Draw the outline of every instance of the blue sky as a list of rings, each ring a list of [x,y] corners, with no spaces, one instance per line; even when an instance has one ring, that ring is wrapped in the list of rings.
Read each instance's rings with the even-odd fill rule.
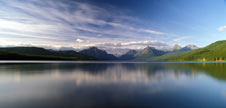
[[[226,32],[226,12],[224,0],[0,0],[0,46],[12,46],[23,45],[42,46],[54,48],[71,48],[80,49],[95,46],[108,50],[115,49],[141,49],[147,46],[151,46],[162,49],[163,48],[169,48],[175,44],[179,44],[183,46],[189,44],[193,44],[202,47],[218,40],[226,40],[225,30]]]

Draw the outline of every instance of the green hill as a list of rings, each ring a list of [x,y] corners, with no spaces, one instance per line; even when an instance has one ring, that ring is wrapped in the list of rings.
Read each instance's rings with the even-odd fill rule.
[[[0,48],[0,51],[5,52],[20,54],[27,55],[32,55],[47,56],[56,56],[71,57],[84,57],[85,55],[79,53],[71,50],[66,51],[62,51],[48,50],[43,48],[35,47],[8,47],[6,48]]]
[[[43,48],[35,47],[8,47],[6,48],[0,48],[0,60],[96,60],[96,58],[87,56],[74,51],[62,51],[48,50]]]
[[[226,40],[222,41],[218,41],[207,46],[203,48],[198,49],[186,52],[177,53],[173,54],[168,54],[155,58],[151,59],[154,60],[171,61],[221,61],[226,60]]]

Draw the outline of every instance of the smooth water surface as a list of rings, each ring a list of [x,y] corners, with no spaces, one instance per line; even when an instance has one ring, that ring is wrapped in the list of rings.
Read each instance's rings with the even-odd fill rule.
[[[152,108],[150,107],[159,108],[191,108],[210,107],[214,108],[219,107],[226,107],[226,63],[122,63],[118,62],[114,63],[97,63],[93,62],[89,63],[72,63],[41,63],[0,63],[0,108]]]

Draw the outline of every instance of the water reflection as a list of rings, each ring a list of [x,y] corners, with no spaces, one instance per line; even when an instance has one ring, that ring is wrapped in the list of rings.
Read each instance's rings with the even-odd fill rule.
[[[60,63],[58,64],[0,64],[0,107],[9,108],[18,107],[16,108],[48,107],[46,108],[53,107],[80,107],[84,108],[89,107],[105,108],[114,107],[179,107],[203,107],[207,106],[218,107],[226,106],[225,100],[226,101],[225,95],[226,87],[224,82],[226,79],[226,64],[222,63],[96,63]],[[212,100],[213,97],[217,99]]]
[[[14,64],[0,65],[0,75],[1,79],[0,82],[8,79],[9,81],[13,79],[16,81],[20,81],[22,79],[32,77],[32,78],[37,77],[41,75],[43,78],[43,74],[45,76],[57,79],[61,79],[74,80],[77,84],[84,83],[113,83],[120,82],[118,83],[124,82],[133,83],[140,82],[144,83],[149,81],[162,80],[160,79],[166,80],[167,78],[176,79],[182,76],[186,75],[186,77],[190,76],[191,77],[195,75],[195,73],[190,70],[185,70],[178,68],[172,67],[171,65],[173,64],[129,64],[131,63],[126,64],[122,64],[118,63],[119,64]],[[177,66],[175,67],[179,67],[181,66]]]

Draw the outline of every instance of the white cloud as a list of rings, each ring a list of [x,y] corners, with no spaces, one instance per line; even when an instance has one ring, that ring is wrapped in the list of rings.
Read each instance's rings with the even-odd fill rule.
[[[30,1],[26,0],[23,3],[19,0],[12,0],[10,1],[2,1],[8,5],[0,6],[0,11],[3,15],[0,18],[2,27],[12,30],[18,30],[23,32],[32,31],[45,33],[60,34],[64,37],[65,33],[76,34],[74,33],[80,34],[74,31],[79,30],[83,30],[87,32],[91,32],[101,34],[106,34],[103,36],[112,35],[116,35],[122,37],[131,37],[141,36],[140,32],[144,32],[153,34],[157,35],[162,33],[157,31],[151,30],[140,30],[139,29],[126,22],[132,20],[136,19],[130,16],[126,16],[126,13],[115,11],[107,12],[111,10],[105,8],[101,8],[90,4],[77,2],[71,2],[72,6],[59,1],[52,0],[44,1],[34,0]],[[103,26],[110,26],[113,28],[103,30],[105,27]],[[90,24],[100,26],[100,28],[95,27],[91,27]],[[111,18],[112,20],[111,22],[104,20]],[[7,23],[3,25],[2,23]],[[69,36],[72,37],[73,35]]]
[[[173,38],[173,42],[177,43],[180,42],[190,39],[190,36],[180,36],[182,37],[178,37],[174,39]]]
[[[157,41],[150,41],[151,37],[162,35],[165,36],[169,34],[158,30],[151,30],[152,26],[146,27],[140,27],[133,23],[138,23],[143,22],[135,17],[129,16],[126,11],[118,9],[114,7],[99,7],[92,4],[78,2],[76,1],[67,1],[70,3],[65,3],[59,0],[46,0],[42,1],[38,0],[24,0],[23,2],[20,0],[6,0],[1,2],[8,5],[0,5],[0,37],[1,41],[5,41],[0,43],[9,44],[13,43],[18,44],[30,42],[34,45],[44,45],[46,46],[53,45],[53,47],[65,47],[82,48],[92,46],[97,46],[101,47],[101,45],[106,48],[128,48],[137,49],[145,47],[149,45],[159,48],[163,47],[167,47],[166,43],[161,42]],[[111,18],[111,21],[107,20]],[[145,39],[148,38],[149,40]]]
[[[165,49],[170,47],[167,43],[158,41],[133,41],[129,42],[120,42],[122,43],[116,42],[105,42],[93,43],[84,45],[83,48],[91,47],[92,46],[96,46],[103,49],[107,50],[112,49],[120,49],[118,48],[125,49],[142,49],[148,46],[150,46],[154,47],[158,49]]]
[[[220,27],[216,30],[221,31],[225,31],[226,30],[226,26],[222,26],[224,27]]]
[[[158,35],[164,35],[166,33],[161,32],[148,29],[143,29],[139,31],[144,32],[145,32]]]
[[[76,42],[81,43],[84,41],[80,39],[76,39]]]

